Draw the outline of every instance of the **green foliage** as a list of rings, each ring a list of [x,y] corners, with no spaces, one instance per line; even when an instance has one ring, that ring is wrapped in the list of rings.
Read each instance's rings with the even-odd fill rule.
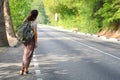
[[[40,12],[39,13],[38,19],[39,23],[43,24],[47,24],[48,22],[48,16],[46,14],[43,3],[43,0],[33,0],[32,5],[31,3],[32,8],[31,6],[32,9],[36,9]]]
[[[31,9],[35,9],[39,10],[39,22],[47,24],[46,23],[50,22],[52,25],[65,26],[63,27],[69,29],[74,28],[78,28],[79,30],[79,31],[91,33],[95,33],[99,32],[102,28],[107,27],[114,26],[116,27],[120,25],[120,0],[9,0],[10,4],[12,20],[15,27],[15,29],[21,24],[23,20],[26,16],[30,10],[30,6],[32,5]],[[56,12],[58,15],[58,21],[55,21],[55,16]],[[30,3],[31,1],[32,3],[32,4]],[[49,18],[49,21],[48,20]]]
[[[43,0],[44,2],[45,8],[48,14],[50,20],[52,24],[63,26],[66,28],[70,29],[71,28],[77,27],[80,31],[84,32],[95,33],[99,32],[103,27],[111,27],[109,26],[113,25],[117,26],[120,25],[120,1],[118,0]],[[54,21],[54,14],[57,13],[59,14],[59,21],[57,22]]]
[[[96,15],[98,15],[103,18],[103,22],[102,20],[103,26],[105,26],[116,25],[114,26],[120,25],[120,21],[119,23],[120,19],[120,1],[116,0],[105,0],[104,5],[103,3],[103,7],[100,8],[96,13]]]
[[[30,5],[31,0],[9,0],[10,6],[11,15],[13,24],[14,26],[14,27],[15,32],[20,24],[21,26],[21,24],[26,16],[28,15],[31,8],[30,7],[31,3]]]

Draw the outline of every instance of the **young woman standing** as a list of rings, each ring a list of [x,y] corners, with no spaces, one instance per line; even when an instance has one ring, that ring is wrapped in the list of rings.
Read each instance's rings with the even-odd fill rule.
[[[28,69],[32,58],[34,49],[37,47],[37,22],[35,21],[38,15],[38,11],[36,10],[32,10],[28,16],[24,21],[25,22],[30,22],[31,24],[31,26],[34,32],[34,36],[32,40],[28,43],[25,43],[24,46],[24,52],[22,62],[22,70],[21,68],[20,73],[21,75],[28,74],[29,74],[29,70]]]

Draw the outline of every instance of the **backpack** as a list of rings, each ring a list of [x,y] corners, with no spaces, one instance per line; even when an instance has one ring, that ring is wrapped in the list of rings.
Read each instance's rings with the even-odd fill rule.
[[[22,44],[28,43],[33,39],[34,33],[32,28],[30,22],[25,22],[18,28],[17,34],[18,40],[22,43],[24,43]]]

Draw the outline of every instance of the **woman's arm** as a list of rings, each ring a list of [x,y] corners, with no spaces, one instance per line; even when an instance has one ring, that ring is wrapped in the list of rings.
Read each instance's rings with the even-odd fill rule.
[[[35,47],[37,47],[37,27],[34,27],[34,35],[35,43]]]

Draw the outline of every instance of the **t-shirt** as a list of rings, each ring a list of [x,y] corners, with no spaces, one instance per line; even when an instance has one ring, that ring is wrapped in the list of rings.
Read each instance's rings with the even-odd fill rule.
[[[33,29],[36,27],[37,27],[37,22],[35,21],[31,21],[31,25]]]

